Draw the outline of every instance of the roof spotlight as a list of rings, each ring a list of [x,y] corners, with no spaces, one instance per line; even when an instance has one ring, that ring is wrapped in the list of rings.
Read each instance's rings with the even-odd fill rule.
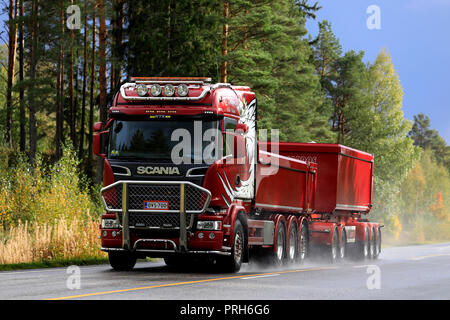
[[[183,97],[187,96],[189,92],[189,89],[187,85],[185,84],[180,84],[177,88],[177,92],[178,96]]]
[[[170,97],[174,95],[175,93],[175,87],[173,85],[169,84],[168,84],[164,86],[164,95]]]
[[[137,86],[136,84],[136,91],[138,95],[142,97],[146,95],[147,95],[148,89],[146,85],[142,84],[138,84]]]
[[[162,90],[160,85],[158,84],[154,84],[150,87],[150,91],[153,97],[154,96],[159,96],[161,94]]]

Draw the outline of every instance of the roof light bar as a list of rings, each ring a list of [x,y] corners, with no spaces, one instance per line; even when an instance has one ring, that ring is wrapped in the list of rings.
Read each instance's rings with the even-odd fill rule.
[[[131,77],[131,81],[133,81],[137,83],[148,83],[171,84],[184,83],[189,84],[196,84],[211,83],[212,79],[208,77]]]

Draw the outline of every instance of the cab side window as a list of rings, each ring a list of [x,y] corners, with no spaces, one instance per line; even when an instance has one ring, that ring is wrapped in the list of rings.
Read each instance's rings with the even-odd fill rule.
[[[237,120],[236,119],[228,118],[225,117],[223,121],[223,131],[226,132],[228,131],[229,132],[230,130],[234,132],[234,128],[235,129],[237,124]]]
[[[224,134],[223,136],[224,144],[224,156],[232,155],[233,153],[233,141],[232,136]],[[237,124],[237,120],[230,118],[225,117],[223,121],[223,132],[234,133],[234,129],[235,129]]]

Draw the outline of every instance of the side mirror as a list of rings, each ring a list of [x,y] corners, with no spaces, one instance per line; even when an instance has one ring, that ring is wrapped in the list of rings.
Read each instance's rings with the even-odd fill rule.
[[[247,124],[241,123],[237,123],[235,128],[234,131],[236,133],[247,133],[249,128]]]
[[[101,132],[97,132],[97,133],[93,135],[93,142],[92,149],[94,154],[100,157],[105,158],[106,156],[102,151],[104,150],[103,145],[104,145],[103,140],[106,134],[106,138],[107,137],[109,132],[108,131],[105,131]]]
[[[93,131],[96,132],[100,132],[102,129],[102,122],[96,122],[93,126]]]
[[[101,156],[101,134],[99,133],[97,133],[93,135],[93,144],[92,149],[94,154],[98,156]],[[93,127],[95,128],[95,126]],[[93,130],[95,131],[95,129]]]

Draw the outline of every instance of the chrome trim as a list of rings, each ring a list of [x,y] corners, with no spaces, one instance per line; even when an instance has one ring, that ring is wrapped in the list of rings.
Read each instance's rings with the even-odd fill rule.
[[[189,173],[192,171],[198,169],[206,169],[204,168],[208,169],[210,167],[196,167],[189,169],[186,173],[186,177],[201,177],[205,176],[205,174],[199,175],[193,175]]]
[[[212,196],[210,191],[191,182],[187,181],[143,181],[125,180],[121,180],[104,187],[100,191],[102,195],[105,190],[106,191],[120,184],[132,184],[165,185],[179,185],[183,184],[185,185],[189,185],[195,188],[199,189],[207,194],[207,198],[203,207],[201,210],[186,210],[186,214],[200,214],[204,212],[209,205],[210,200]],[[129,209],[128,212],[163,213],[179,213],[179,210],[156,210],[134,209]],[[102,196],[102,200],[105,207],[108,212],[122,212],[122,209],[113,209],[109,208],[103,196]]]
[[[352,205],[340,204],[336,204],[336,209],[350,209],[357,210],[367,210],[370,208],[367,206],[362,206]]]
[[[230,256],[232,252],[214,251],[203,251],[198,250],[194,251],[187,251],[186,254],[212,254]],[[178,253],[177,251],[171,250],[167,250],[147,249],[136,249],[135,252],[141,252],[146,253],[144,252],[153,253]],[[101,247],[100,250],[104,252],[115,252],[119,251],[123,252],[128,250],[121,248],[109,248]]]
[[[211,88],[210,87],[206,88],[204,88],[202,92],[199,96],[195,97],[178,97],[180,96],[171,97],[157,96],[159,97],[147,96],[142,97],[138,96],[127,96],[124,90],[130,87],[136,87],[136,83],[126,83],[120,87],[120,92],[122,96],[125,100],[136,101],[198,101],[203,99],[206,95],[206,94],[211,92]]]
[[[113,171],[113,174],[119,176],[131,176],[131,170],[127,167],[122,166],[118,165],[111,165],[111,168],[115,167],[119,168],[126,169],[127,173],[126,174],[120,173],[114,173],[114,169]]]
[[[223,194],[221,194],[222,197],[228,208],[229,206],[230,208],[230,206],[229,202],[228,202]]]
[[[172,245],[174,251],[178,250],[177,249],[177,246],[175,242],[171,240],[165,239],[137,239],[133,246],[133,251],[135,251],[139,242],[149,242],[164,243],[166,248],[165,248],[167,251],[167,245],[168,243]]]
[[[303,211],[303,208],[287,206],[274,205],[270,204],[255,203],[255,206],[264,207],[276,208],[280,209],[295,210],[299,211]]]

